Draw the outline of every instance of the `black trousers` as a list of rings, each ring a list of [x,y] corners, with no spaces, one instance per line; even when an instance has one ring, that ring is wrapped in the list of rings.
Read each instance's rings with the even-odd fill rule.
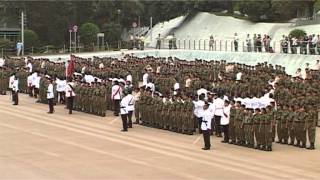
[[[73,98],[72,96],[67,98],[68,100],[68,106],[67,106],[69,110],[69,114],[72,114],[73,106],[74,97]]]
[[[19,101],[18,92],[12,91],[12,99],[15,105],[18,105]]]
[[[55,100],[52,98],[50,99],[48,99],[49,111],[51,113],[53,113],[54,109],[53,103],[55,103],[53,101]]]
[[[224,141],[229,142],[229,125],[222,125],[222,129],[224,134]]]
[[[221,116],[216,116],[215,114],[214,118],[215,126],[215,134],[219,136],[221,136],[221,125],[220,124],[221,120]]]
[[[211,131],[209,130],[202,130],[204,142],[205,148],[210,149],[211,146],[210,141],[210,135]]]
[[[238,42],[236,41],[234,41],[234,46],[236,53],[238,50]]]
[[[123,126],[123,130],[126,131],[127,131],[128,125],[127,123],[128,119],[128,114],[121,114],[121,117]]]
[[[34,87],[34,97],[37,98],[39,94],[39,89]]]
[[[120,111],[120,100],[113,100],[114,106],[114,115],[118,116]]]
[[[11,89],[10,88],[11,92],[11,99],[13,103],[14,101],[14,95],[15,91],[14,91]]]
[[[29,87],[29,96],[32,97],[33,97],[33,86],[29,86],[28,89]]]
[[[59,98],[59,103],[64,104],[65,102],[65,92],[58,92]]]
[[[128,127],[131,128],[132,128],[132,119],[133,111],[128,111]]]
[[[201,127],[202,121],[202,117],[196,117],[198,125],[199,132],[201,135],[202,132]]]

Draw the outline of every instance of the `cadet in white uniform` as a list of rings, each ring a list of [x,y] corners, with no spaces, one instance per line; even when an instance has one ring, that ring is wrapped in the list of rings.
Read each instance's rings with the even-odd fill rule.
[[[227,143],[229,142],[229,130],[230,114],[231,106],[228,100],[225,100],[224,105],[223,112],[223,116],[221,118],[221,124],[224,135],[224,140],[220,142]]]
[[[15,76],[14,75],[14,80],[12,84],[12,94],[13,92],[12,96],[14,104],[12,105],[18,105],[19,100],[18,96],[19,90],[19,81],[17,77]]]
[[[222,137],[221,132],[221,126],[220,121],[221,123],[221,118],[223,115],[224,102],[222,98],[220,97],[219,97],[214,100],[215,108],[214,118],[215,126],[215,135],[218,137]]]
[[[12,97],[12,101],[14,101],[14,97],[13,84],[14,83],[16,74],[14,73],[10,76],[9,81],[9,86],[8,86],[11,92]]]
[[[54,111],[53,103],[54,99],[54,93],[53,86],[52,82],[53,82],[51,78],[49,81],[49,83],[47,91],[47,98],[49,107],[49,111],[48,114],[52,114]]]
[[[112,91],[111,98],[114,104],[114,114],[115,116],[119,116],[120,106],[121,97],[122,93],[122,89],[120,85],[119,87],[119,83],[117,79],[116,81],[115,79],[114,84],[112,88]]]
[[[128,115],[128,128],[132,128],[132,117],[134,109],[135,101],[134,96],[132,94],[132,90],[130,89],[127,90],[127,94],[126,98],[130,101],[128,101],[127,109]]]
[[[27,78],[27,84],[30,98],[31,97],[33,97],[33,85],[32,87],[33,76],[31,72]]]
[[[208,102],[205,102],[205,105],[203,107],[203,111],[201,113],[202,118],[201,129],[203,134],[204,142],[204,148],[201,149],[205,150],[209,150],[211,147],[210,139],[211,129],[211,121],[213,117],[213,115],[211,111],[209,110],[209,106]]]
[[[198,122],[199,133],[201,134],[202,132],[201,128],[203,115],[203,108],[205,104],[206,103],[202,100],[204,100],[204,96],[206,95],[202,94],[199,96],[199,100],[197,101],[192,102],[194,103],[194,114],[196,118],[196,122]]]
[[[66,90],[65,95],[66,93],[67,101],[68,105],[67,106],[69,110],[69,114],[72,114],[73,106],[74,97],[76,96],[75,92],[74,91],[74,83],[73,83],[71,78],[70,77],[69,81],[66,86]]]
[[[122,122],[123,127],[121,131],[123,132],[127,132],[128,130],[128,106],[130,99],[130,97],[128,96],[126,96],[121,100],[120,105],[120,111]],[[123,92],[124,94],[127,92]]]

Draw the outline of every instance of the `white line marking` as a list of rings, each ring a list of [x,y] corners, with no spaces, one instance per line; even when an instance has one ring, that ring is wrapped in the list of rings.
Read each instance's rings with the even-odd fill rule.
[[[114,119],[108,124],[113,124],[118,120],[120,119],[118,117]]]
[[[194,145],[199,142],[199,141],[201,137],[201,135],[199,135],[193,142],[192,144]]]

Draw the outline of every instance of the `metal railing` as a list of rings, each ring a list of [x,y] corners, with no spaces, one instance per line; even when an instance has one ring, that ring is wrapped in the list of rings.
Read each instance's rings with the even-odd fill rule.
[[[194,50],[216,51],[233,52],[246,52],[269,53],[280,53],[301,54],[320,55],[320,45],[318,46],[314,45],[310,45],[307,41],[305,45],[301,45],[291,46],[288,41],[287,46],[283,46],[281,41],[272,41],[266,46],[262,41],[261,45],[254,45],[254,43],[249,44],[244,41],[238,41],[237,46],[235,44],[233,40],[215,40],[210,46],[210,39],[176,39],[176,45],[177,49]],[[163,40],[162,38],[160,49],[170,49],[170,44],[169,40]]]
[[[39,55],[60,54],[73,53],[90,52],[109,51],[124,48],[130,48],[127,46],[130,46],[129,43],[126,43],[119,41],[115,42],[106,42],[104,46],[102,46],[98,47],[96,44],[92,43],[91,45],[87,46],[82,46],[82,45],[76,48],[75,47],[71,48],[70,52],[69,46],[65,45],[61,46],[51,46],[51,45],[36,47],[26,47],[24,50],[24,55],[26,56],[35,55]],[[0,47],[0,57],[9,56],[17,56],[17,49],[13,48],[6,48]]]

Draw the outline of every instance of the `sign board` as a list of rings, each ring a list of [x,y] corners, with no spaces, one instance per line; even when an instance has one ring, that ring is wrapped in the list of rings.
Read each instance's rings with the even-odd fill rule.
[[[133,28],[136,28],[137,27],[137,23],[135,22],[133,22],[132,25]]]
[[[75,24],[73,27],[73,32],[77,32],[78,28],[77,24],[76,26]]]
[[[99,33],[98,32],[97,37],[104,37],[105,36],[104,33]]]

